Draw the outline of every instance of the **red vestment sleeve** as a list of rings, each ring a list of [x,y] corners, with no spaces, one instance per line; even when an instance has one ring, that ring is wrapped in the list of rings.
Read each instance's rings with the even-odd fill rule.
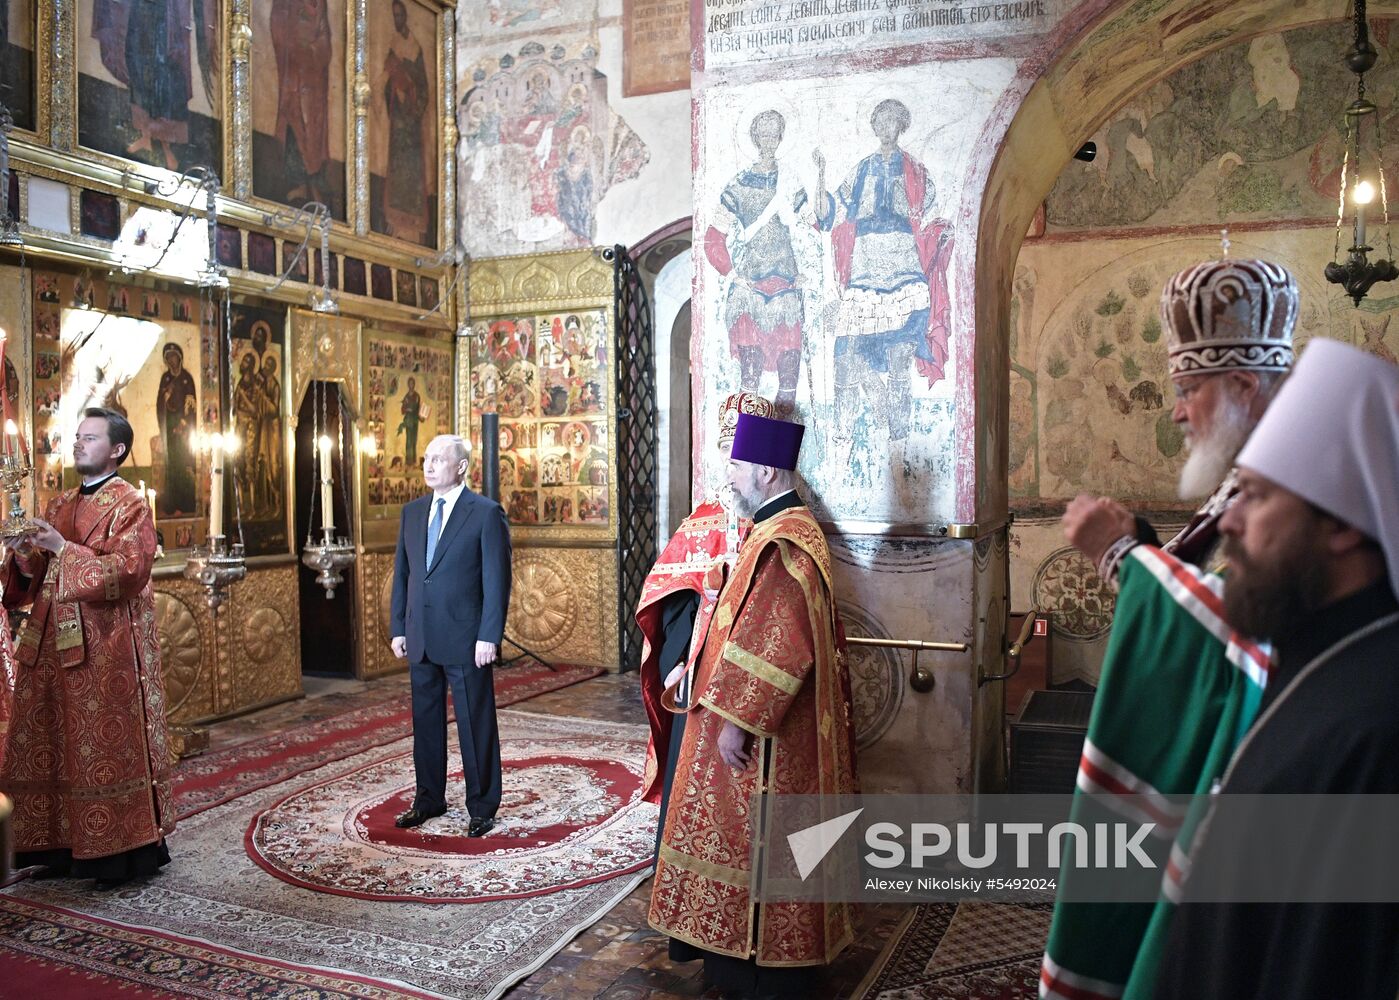
[[[92,548],[69,540],[62,550],[55,596],[58,602],[110,602],[137,598],[149,583],[156,545],[155,532],[148,505],[138,500],[127,501],[114,519],[109,536],[94,541]]]
[[[699,703],[756,736],[774,737],[814,664],[815,648],[809,604],[824,593],[819,571],[809,555],[784,539],[775,539],[760,556],[752,586],[729,633],[718,664],[699,699]]]

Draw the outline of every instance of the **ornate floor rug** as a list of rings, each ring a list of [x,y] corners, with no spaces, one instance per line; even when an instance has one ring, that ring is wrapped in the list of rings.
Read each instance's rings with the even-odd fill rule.
[[[600,918],[645,878],[645,871],[531,897],[446,906],[414,902],[380,902],[306,890],[270,876],[250,859],[243,841],[251,818],[305,790],[369,768],[385,759],[384,747],[373,747],[188,814],[169,841],[174,861],[157,877],[107,893],[94,892],[88,880],[25,881],[0,892],[0,982],[33,982],[36,969],[57,988],[84,975],[90,985],[53,996],[111,996],[444,997],[491,1000],[544,963],[578,933]],[[503,740],[573,745],[590,738],[617,745],[645,740],[645,727],[502,710],[499,714]]]
[[[174,788],[176,812],[179,819],[304,772],[312,767],[411,735],[411,703],[406,693],[387,700],[368,692],[356,698],[366,703],[343,712],[221,750],[181,760],[177,767]],[[552,670],[534,662],[497,670],[495,680],[497,707],[502,708],[544,693],[564,688],[605,673],[601,668],[563,665]]]
[[[410,736],[387,746],[376,760],[321,782],[300,787],[254,816],[245,837],[248,854],[265,870],[292,885],[364,899],[470,903],[545,895],[639,871],[651,865],[658,808],[640,800],[647,731],[624,735],[591,731],[567,732],[537,720],[553,718],[501,712],[504,795],[496,828],[482,838],[467,838],[468,812],[461,805],[415,829],[397,830],[393,819],[411,805],[415,792]],[[449,753],[449,789],[462,789],[460,758],[455,747]]]
[[[1040,962],[1052,913],[1052,904],[1011,904],[966,902],[959,904],[925,904],[914,907],[852,997],[856,1000],[1035,1000],[1038,996]]]

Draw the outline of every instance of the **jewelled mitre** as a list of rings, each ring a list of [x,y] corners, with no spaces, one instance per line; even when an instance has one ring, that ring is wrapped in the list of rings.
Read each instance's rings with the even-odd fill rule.
[[[1294,359],[1292,336],[1299,310],[1299,293],[1295,278],[1283,267],[1261,259],[1223,259],[1197,264],[1178,273],[1166,284],[1161,301],[1161,320],[1168,339],[1170,376],[1234,369],[1285,372],[1291,368]]]
[[[774,412],[773,403],[756,393],[740,392],[728,396],[721,405],[719,417],[718,447],[722,450],[727,450],[731,447],[735,434],[740,414],[747,414],[771,418]]]

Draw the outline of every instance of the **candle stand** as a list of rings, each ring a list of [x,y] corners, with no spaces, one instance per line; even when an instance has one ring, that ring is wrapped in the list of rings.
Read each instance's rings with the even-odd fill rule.
[[[343,582],[342,570],[355,561],[355,548],[350,539],[343,536],[336,539],[333,535],[333,527],[324,527],[322,531],[322,540],[317,544],[307,543],[303,549],[302,564],[319,573],[315,581],[325,589],[327,599],[334,599],[336,587]]]
[[[246,577],[246,564],[243,544],[235,543],[229,546],[224,535],[211,536],[207,548],[194,548],[187,557],[184,576],[188,579],[196,581],[203,585],[206,591],[206,603],[215,616],[227,599],[229,585]]]

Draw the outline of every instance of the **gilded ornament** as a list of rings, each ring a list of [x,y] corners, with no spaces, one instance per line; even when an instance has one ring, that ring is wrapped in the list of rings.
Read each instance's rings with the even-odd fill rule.
[[[509,631],[517,635],[528,645],[544,650],[552,649],[566,642],[572,632],[578,616],[578,602],[574,593],[575,587],[565,568],[550,558],[530,552],[517,555],[513,576],[511,609],[508,615]]]
[[[160,651],[161,670],[171,716],[175,716],[198,689],[203,671],[203,648],[198,621],[191,607],[180,598],[168,592],[157,591],[154,600]]]
[[[271,607],[259,607],[243,621],[241,628],[244,649],[253,663],[262,664],[282,654],[288,631],[285,621],[280,613]]]

